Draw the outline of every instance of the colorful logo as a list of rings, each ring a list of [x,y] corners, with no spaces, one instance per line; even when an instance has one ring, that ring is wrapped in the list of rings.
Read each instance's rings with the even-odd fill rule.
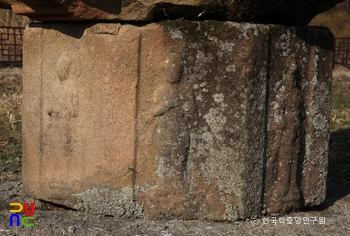
[[[16,226],[18,226],[22,225],[27,227],[31,227],[34,226],[34,216],[31,216],[34,214],[35,210],[35,206],[34,202],[31,202],[30,205],[30,212],[29,209],[29,203],[25,202],[24,204],[24,208],[23,205],[20,203],[14,202],[16,203],[10,203],[10,213],[14,213],[10,215],[9,222],[10,226],[13,226],[14,221],[16,222]],[[23,208],[24,209],[24,213],[26,216],[21,218],[19,214],[16,214],[22,212]]]

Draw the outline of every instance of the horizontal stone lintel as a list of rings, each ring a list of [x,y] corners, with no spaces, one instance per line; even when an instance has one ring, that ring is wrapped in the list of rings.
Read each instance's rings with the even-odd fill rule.
[[[191,20],[203,20],[207,19],[262,23],[287,24],[308,24],[314,16],[327,10],[333,7],[343,0],[294,0],[293,2],[285,0],[256,0],[234,1],[200,0],[130,0],[126,1],[116,0],[102,0],[98,1],[76,0],[52,0],[48,1],[28,0],[0,0],[0,7],[11,9],[17,14],[24,15],[29,17],[34,20],[47,21],[102,21],[126,21],[149,22],[164,20],[184,19]]]

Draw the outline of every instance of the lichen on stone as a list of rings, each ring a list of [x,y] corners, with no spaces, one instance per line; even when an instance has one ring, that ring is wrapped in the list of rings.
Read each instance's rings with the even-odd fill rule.
[[[138,203],[134,202],[132,198],[129,197],[124,193],[109,189],[105,188],[101,189],[93,188],[94,189],[89,189],[84,192],[72,195],[76,200],[77,203],[73,206],[74,209],[81,210],[89,212],[96,214],[105,215],[110,215],[122,218],[143,218],[143,206]]]

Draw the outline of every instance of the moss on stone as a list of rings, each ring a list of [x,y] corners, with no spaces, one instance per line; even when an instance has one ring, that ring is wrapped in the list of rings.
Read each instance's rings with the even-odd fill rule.
[[[166,31],[171,32],[175,30],[179,30],[183,33],[185,38],[188,42],[195,43],[210,41],[208,36],[213,35],[220,35],[220,38],[232,38],[233,31],[229,25],[220,21],[215,21],[211,20],[205,21],[192,21],[183,20],[179,21],[158,22]]]

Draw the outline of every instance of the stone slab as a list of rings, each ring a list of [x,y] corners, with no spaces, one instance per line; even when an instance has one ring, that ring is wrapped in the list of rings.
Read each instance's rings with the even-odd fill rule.
[[[136,107],[135,99],[138,74],[137,70],[138,64],[138,32],[134,30],[132,26],[121,27],[117,25],[110,27],[90,28],[80,40],[77,35],[85,30],[85,26],[75,26],[68,29],[70,36],[65,25],[53,25],[46,29],[34,25],[26,30],[24,42],[24,84],[25,90],[23,95],[28,102],[23,105],[23,115],[24,153],[23,174],[27,187],[27,192],[38,198],[64,204],[71,199],[73,193],[79,193],[96,187],[112,189],[123,193],[132,198],[133,172],[129,170],[134,164],[135,121]]]
[[[178,218],[234,221],[240,219],[260,217],[263,212],[282,213],[319,204],[324,200],[328,139],[332,35],[326,28],[301,27],[208,21],[202,22],[175,21],[146,25],[141,27],[118,24],[33,24],[26,29],[24,42],[23,147],[23,183],[25,192],[30,196],[81,210],[120,217]]]
[[[50,21],[94,20],[125,21],[144,21],[148,22],[161,20],[186,19],[194,19],[198,20],[209,19],[263,23],[298,24],[307,24],[316,15],[333,7],[343,0],[296,0],[292,1],[288,0],[248,0],[243,1],[233,0],[227,1],[205,0],[126,0],[105,0],[101,1],[83,0],[49,0],[45,1],[33,0],[0,0],[0,7],[11,8],[17,14],[25,15],[35,20]]]

